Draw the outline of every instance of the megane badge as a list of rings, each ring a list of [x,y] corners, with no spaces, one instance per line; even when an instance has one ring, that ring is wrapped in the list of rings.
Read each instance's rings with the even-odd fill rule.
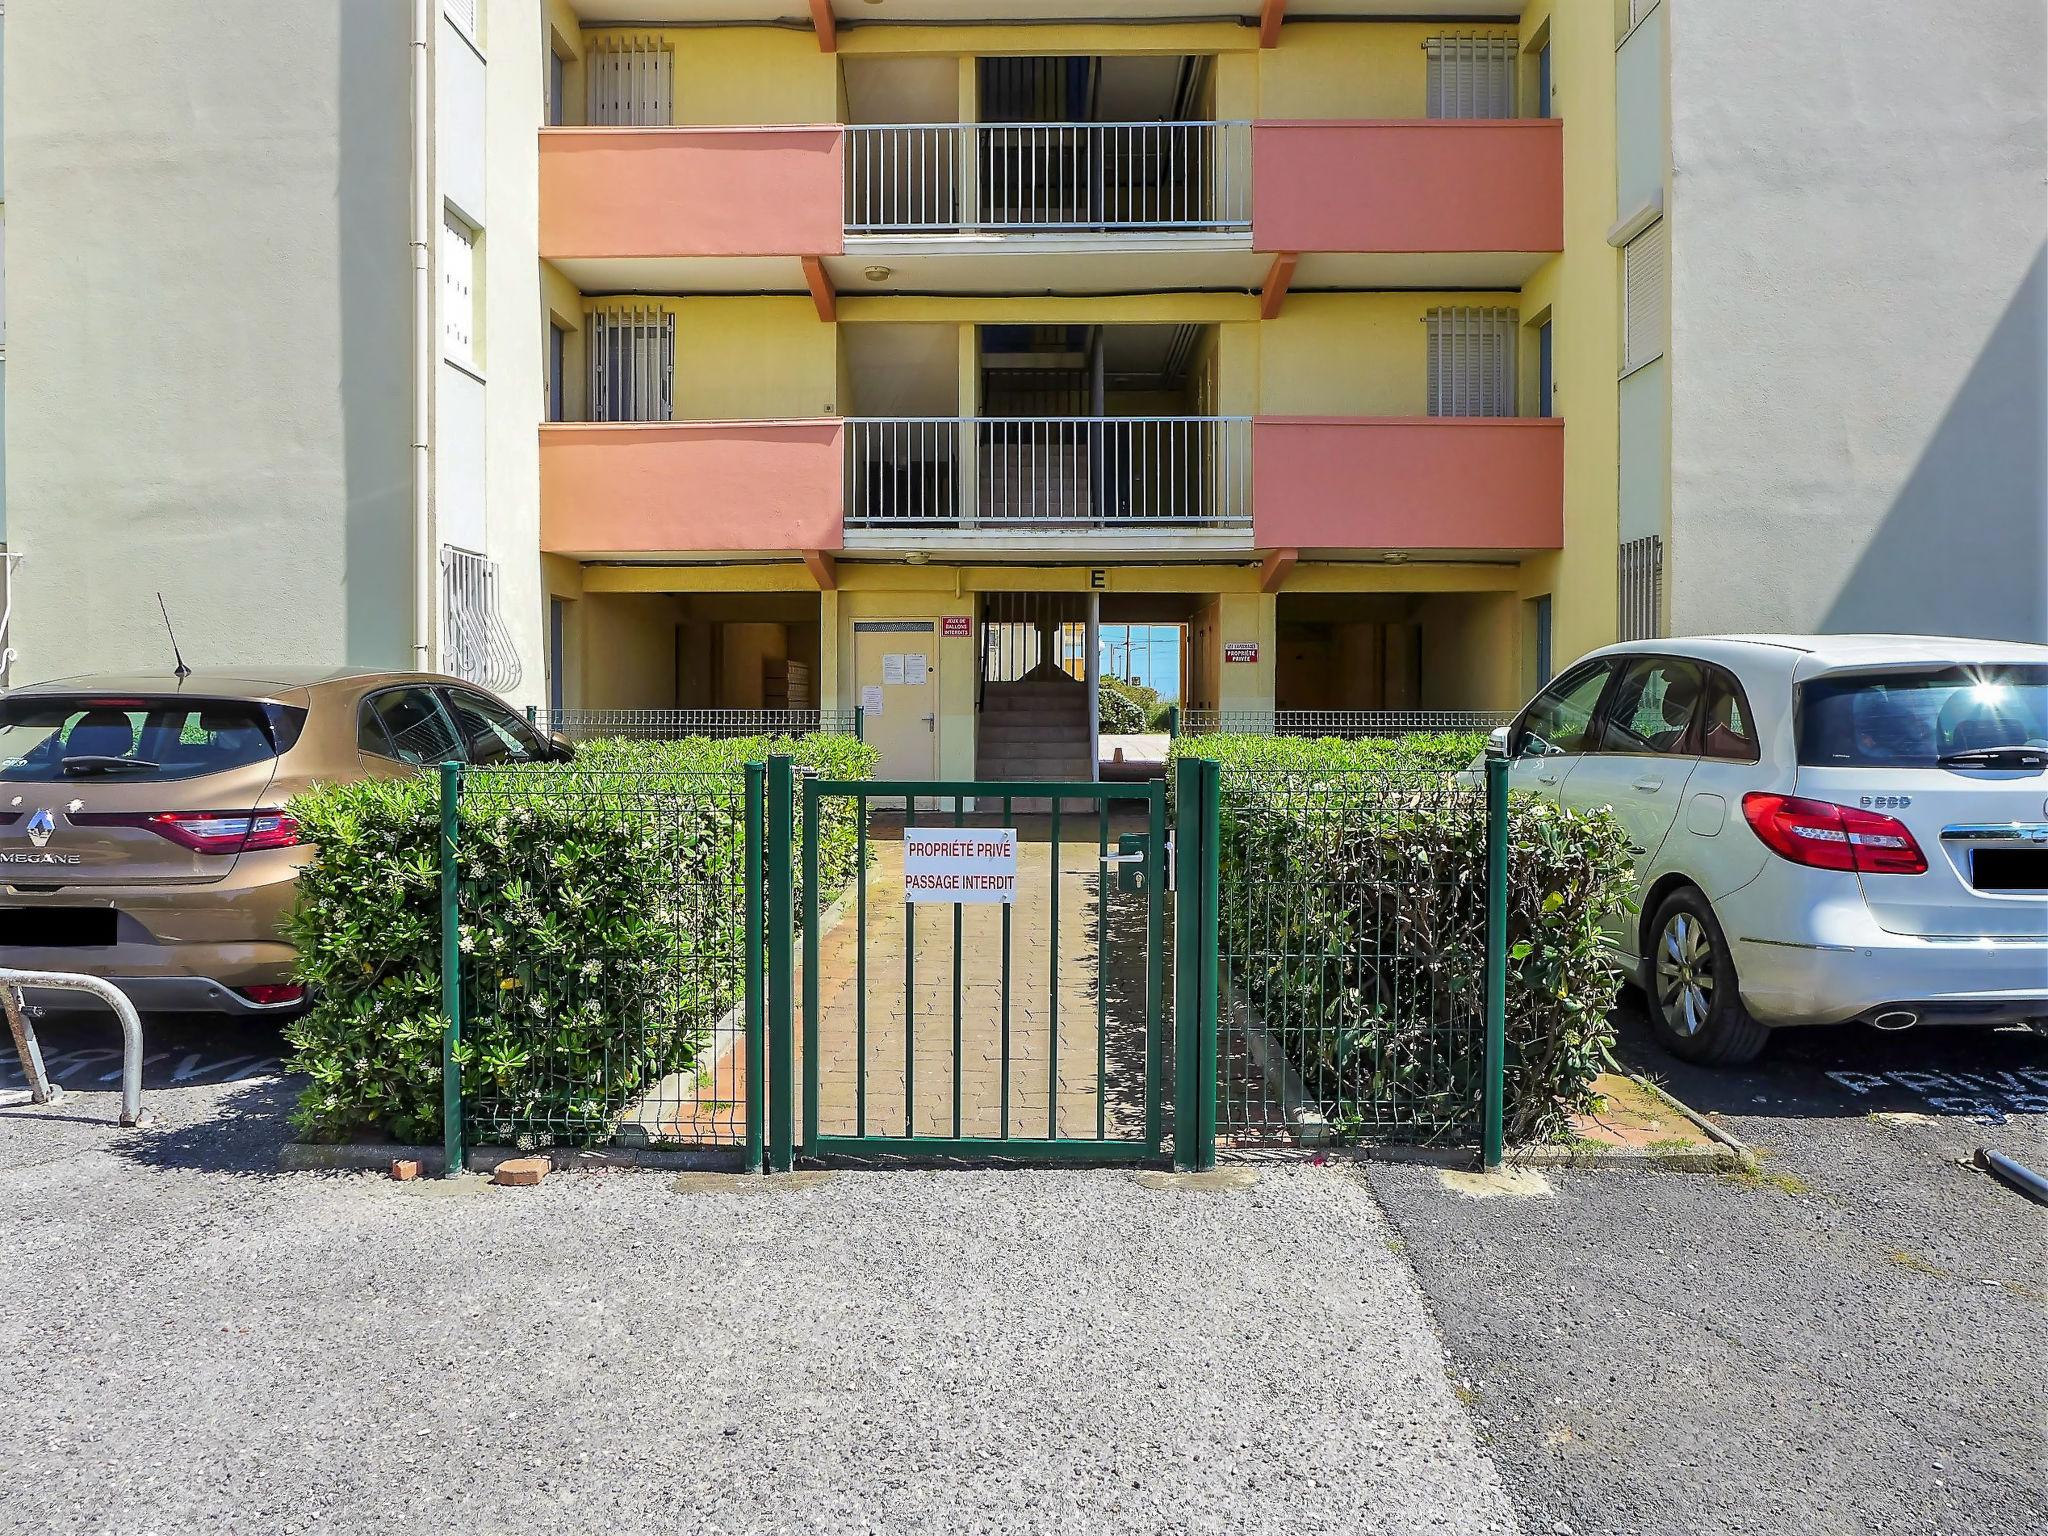
[[[45,847],[55,831],[54,817],[48,808],[40,808],[32,815],[27,824],[27,831],[31,841],[38,848]]]

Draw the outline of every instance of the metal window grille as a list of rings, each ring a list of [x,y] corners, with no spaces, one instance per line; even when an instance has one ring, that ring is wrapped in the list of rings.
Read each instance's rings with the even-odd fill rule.
[[[592,37],[584,54],[587,124],[609,126],[664,126],[673,122],[674,51],[658,38],[645,36]]]
[[[442,670],[500,693],[518,687],[524,670],[502,617],[499,594],[500,573],[496,564],[475,552],[444,545],[441,557],[443,624]]]
[[[1428,39],[1423,45],[1427,56],[1427,117],[1434,119],[1505,119],[1517,116],[1516,85],[1519,45],[1514,37],[1445,36]]]
[[[441,243],[443,355],[467,365],[474,362],[476,241],[479,233],[453,210],[444,208],[443,235]]]
[[[1430,310],[1424,319],[1428,327],[1427,368],[1428,414],[1439,417],[1504,417],[1516,414],[1516,339],[1520,321],[1517,310],[1458,307]]]
[[[1662,634],[1663,542],[1660,536],[1650,535],[1623,542],[1619,549],[1619,639],[1624,641],[1654,638]]]
[[[645,308],[592,310],[587,327],[589,420],[600,422],[667,421],[672,419],[675,340],[673,311]]]
[[[20,554],[0,550],[0,687],[11,686],[11,668],[18,654],[11,642],[11,615],[16,569],[24,557]]]
[[[1666,222],[1660,219],[1628,243],[1624,250],[1625,286],[1624,372],[1664,355],[1669,296],[1668,271],[1668,234]]]

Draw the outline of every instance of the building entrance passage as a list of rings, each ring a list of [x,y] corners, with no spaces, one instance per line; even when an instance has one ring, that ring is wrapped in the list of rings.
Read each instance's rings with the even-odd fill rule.
[[[1170,851],[1198,856],[1186,835],[1170,843],[1166,782],[865,780],[804,779],[779,788],[780,763],[770,763],[766,846],[768,1165],[788,1169],[795,1157],[958,1157],[1082,1163],[1159,1161],[1171,1140],[1176,1162],[1193,1167],[1205,1132],[1213,1149],[1215,963],[1206,968],[1207,994],[1167,1003],[1170,976],[1200,989],[1203,968],[1173,966],[1174,932],[1203,930],[1201,899],[1215,884],[1169,868]],[[1197,1023],[1176,1051],[1174,1017]],[[1210,1019],[1207,1051],[1198,1048],[1201,1017]],[[1198,1106],[1176,1125],[1175,1105]]]

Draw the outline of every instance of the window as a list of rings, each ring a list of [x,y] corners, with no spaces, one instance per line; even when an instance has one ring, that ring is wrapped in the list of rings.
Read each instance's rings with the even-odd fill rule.
[[[365,701],[359,724],[359,749],[365,752],[415,765],[460,760],[460,748],[456,731],[437,692],[426,688],[401,688],[378,694]]]
[[[1619,640],[1652,639],[1661,634],[1662,588],[1662,539],[1654,534],[1623,542],[1619,547],[1618,561],[1619,611],[1618,618]]]
[[[1554,364],[1552,323],[1546,319],[1538,329],[1538,366],[1536,416],[1548,418],[1554,416]]]
[[[551,40],[547,58],[545,120],[547,126],[563,126],[566,122],[566,60],[559,46]]]
[[[22,695],[0,702],[0,782],[161,782],[229,771],[273,760],[296,740],[305,712],[227,700],[188,704],[74,696]]]
[[[1427,117],[1434,119],[1504,119],[1516,116],[1515,79],[1520,45],[1514,37],[1435,37],[1424,42],[1427,59]]]
[[[480,0],[444,0],[444,9],[447,16],[472,43],[482,43],[479,28]]]
[[[674,358],[674,313],[654,308],[591,311],[586,328],[589,420],[604,422],[672,420],[672,382]]]
[[[1624,249],[1625,280],[1624,307],[1624,374],[1664,356],[1668,324],[1667,221],[1660,219],[1629,242]]]
[[[1538,695],[1515,728],[1510,745],[1510,756],[1542,756],[1579,753],[1589,750],[1589,728],[1613,669],[1612,661],[1602,660],[1571,671]]]
[[[1538,686],[1547,684],[1551,678],[1553,667],[1552,641],[1553,601],[1551,595],[1546,594],[1534,599],[1535,657]]]
[[[1952,753],[1976,753],[1990,760],[1977,766],[2004,767],[1995,750],[2004,747],[2048,747],[2048,665],[2016,664],[1824,675],[1803,683],[1799,692],[1799,763],[1810,766],[1871,766],[1933,768]]]
[[[546,397],[546,420],[553,422],[566,421],[566,379],[565,366],[567,330],[559,324],[550,320],[548,341]]]
[[[441,246],[442,284],[442,324],[444,357],[474,369],[477,352],[474,345],[477,230],[452,209],[445,209]]]
[[[1516,311],[1504,309],[1442,308],[1427,313],[1427,395],[1431,417],[1495,417],[1515,415],[1516,332],[1520,321]]]
[[[1604,712],[1599,749],[1603,752],[1629,754],[1671,754],[1687,752],[1693,718],[1703,691],[1704,676],[1700,664],[1679,658],[1650,657],[1631,660],[1623,671]]]
[[[672,100],[673,54],[658,38],[602,36],[591,39],[584,54],[588,124],[611,126],[664,126],[674,121]]]
[[[1547,39],[1538,51],[1537,62],[1537,80],[1538,98],[1534,115],[1540,118],[1554,117],[1553,102],[1553,81],[1551,44]]]
[[[556,730],[565,705],[567,606],[566,600],[551,596],[549,600],[548,669],[548,694],[550,716]]]
[[[450,546],[442,546],[443,670],[491,689],[512,689],[519,685],[524,671],[502,616],[498,566],[479,553]]]
[[[533,762],[544,757],[538,740],[523,720],[495,701],[467,690],[449,689],[444,692],[463,745],[465,760],[474,765]]]
[[[1740,686],[1731,674],[1720,668],[1710,668],[1706,701],[1702,717],[1700,753],[1703,757],[1753,763],[1760,760],[1760,751],[1753,720]]]

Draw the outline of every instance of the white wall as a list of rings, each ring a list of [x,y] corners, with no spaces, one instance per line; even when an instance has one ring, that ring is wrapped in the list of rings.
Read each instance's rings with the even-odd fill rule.
[[[17,588],[18,680],[103,668],[169,665],[153,593],[164,591],[193,665],[407,663],[410,643],[408,124],[408,7],[343,0],[47,0],[8,7],[5,94],[10,275],[6,430],[9,542],[28,557]]]
[[[1911,0],[1690,0],[1665,4],[1670,28],[1673,200],[1671,629],[1886,629],[2048,639],[2048,474],[2044,474],[2044,176],[2048,161],[2043,65],[2048,16],[2040,0],[1976,0],[1966,8]]]

